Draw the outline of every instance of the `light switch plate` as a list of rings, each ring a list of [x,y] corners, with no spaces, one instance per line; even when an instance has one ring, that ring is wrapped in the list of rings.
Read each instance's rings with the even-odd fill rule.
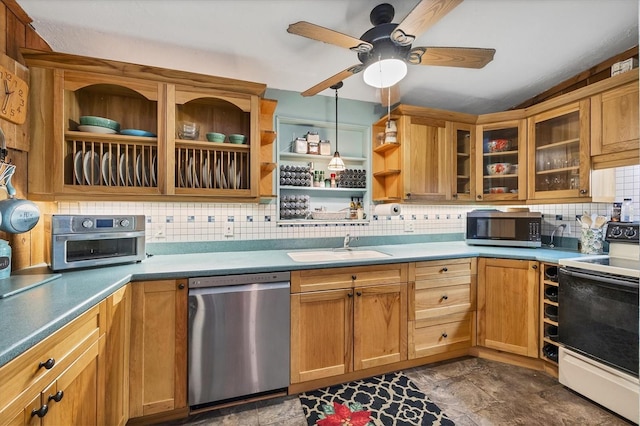
[[[414,232],[414,222],[412,221],[404,221],[404,232]]]
[[[232,222],[228,222],[225,224],[224,231],[224,236],[233,236],[234,234],[234,223]]]

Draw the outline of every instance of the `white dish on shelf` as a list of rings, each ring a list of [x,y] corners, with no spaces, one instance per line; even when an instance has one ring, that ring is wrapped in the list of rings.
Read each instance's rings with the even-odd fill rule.
[[[74,173],[76,180],[77,184],[83,184],[84,181],[83,176],[83,154],[81,151],[77,151],[74,157]]]
[[[119,173],[121,182],[123,186],[128,186],[126,185],[133,186],[134,166],[134,161],[132,156],[128,156],[124,153],[120,155]]]
[[[151,185],[155,187],[156,185],[157,187],[157,178],[156,180],[157,172],[157,156],[154,154],[152,158],[152,162],[151,179]]]
[[[102,157],[102,176],[106,185],[117,185],[117,175],[118,177],[117,163],[112,157],[111,152],[105,152]]]
[[[83,169],[85,180],[88,185],[99,185],[101,177],[100,165],[100,161],[99,156],[94,153],[94,151],[87,151],[84,156]]]
[[[236,180],[235,182],[235,180],[236,176],[234,164],[234,160],[232,159],[229,165],[228,172],[227,172],[229,187],[231,189],[235,189]]]
[[[199,171],[195,160],[194,160],[191,165],[191,169],[193,180],[194,188],[199,188],[200,186],[199,180],[198,177],[198,173]]]
[[[208,159],[206,157],[202,166],[202,171],[201,175],[202,179],[202,184],[204,188],[210,188],[211,186],[210,177],[210,173]]]
[[[138,154],[136,158],[135,167],[135,173],[137,185],[142,186],[143,186],[143,180],[144,172],[143,170],[144,166],[142,161],[141,154]]]
[[[215,171],[215,181],[213,185],[212,186],[216,188],[220,188],[222,187],[221,182],[221,171],[220,160],[218,159],[216,160]]]
[[[114,130],[106,127],[91,125],[79,125],[77,129],[83,132],[93,133],[108,134],[114,134],[118,133]]]
[[[193,187],[192,170],[192,159],[193,158],[189,157],[186,164],[185,173],[186,186],[190,188]]]

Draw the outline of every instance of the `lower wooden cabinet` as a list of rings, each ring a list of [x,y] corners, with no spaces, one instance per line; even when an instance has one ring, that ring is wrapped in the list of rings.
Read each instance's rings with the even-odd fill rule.
[[[418,262],[409,264],[409,295],[408,358],[414,359],[467,348],[475,345],[476,276],[476,258],[463,258]]]
[[[100,372],[103,376],[102,381],[104,385],[104,416],[106,425],[117,426],[125,425],[129,417],[129,375],[131,292],[131,284],[121,288],[105,300],[106,325],[104,335],[104,343],[100,347],[103,357],[105,367]]]
[[[131,326],[129,376],[129,417],[133,418],[163,413],[186,408],[187,404],[187,308],[188,293],[186,280],[162,280],[154,281],[135,282],[131,284]]]
[[[539,278],[537,261],[497,259],[491,258],[479,258],[478,266],[478,345],[493,349],[530,357],[538,358],[538,332]]]
[[[291,383],[298,383],[345,374],[354,371],[383,365],[407,359],[407,311],[406,264],[363,267],[341,268],[292,272],[291,319]],[[319,288],[324,290],[298,292],[303,288]],[[341,286],[344,288],[325,290]]]
[[[105,306],[99,305],[91,309],[26,352],[0,368],[0,393],[2,400],[0,407],[0,425],[70,425],[74,424],[91,425],[105,424],[101,397],[102,387],[99,377],[99,371],[103,368],[99,348],[102,343],[100,334],[101,313]]]

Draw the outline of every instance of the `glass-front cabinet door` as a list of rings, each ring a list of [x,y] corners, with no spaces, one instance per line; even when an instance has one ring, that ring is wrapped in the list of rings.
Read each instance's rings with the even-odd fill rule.
[[[526,163],[525,120],[519,119],[499,123],[483,124],[478,126],[476,138],[476,200],[491,201],[517,201],[526,199]]]
[[[528,123],[530,143],[529,148],[529,155],[530,181],[528,199],[573,198],[589,196],[589,175],[590,165],[588,141],[589,137],[588,100],[568,105],[530,117]]]
[[[473,125],[460,123],[448,122],[448,135],[451,139],[450,145],[454,150],[452,157],[452,179],[451,196],[455,200],[471,201],[475,199],[475,147],[474,143],[475,137],[475,130]]]

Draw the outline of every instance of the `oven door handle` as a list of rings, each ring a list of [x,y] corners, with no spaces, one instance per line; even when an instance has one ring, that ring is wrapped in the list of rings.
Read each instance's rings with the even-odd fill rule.
[[[638,280],[634,280],[631,278],[623,277],[619,277],[615,278],[601,274],[584,273],[569,269],[565,268],[559,268],[563,273],[570,276],[590,280],[594,280],[600,282],[617,286],[622,286],[627,287],[633,289],[639,289],[639,284]]]

